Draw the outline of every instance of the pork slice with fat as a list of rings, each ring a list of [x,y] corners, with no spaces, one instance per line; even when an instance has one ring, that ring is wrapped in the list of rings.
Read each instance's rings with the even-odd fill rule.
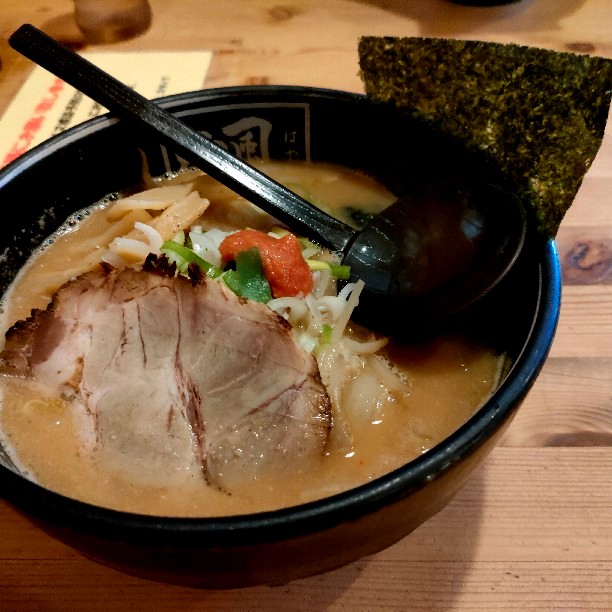
[[[143,484],[172,485],[196,477],[230,493],[242,480],[306,470],[323,456],[331,425],[330,400],[319,376],[315,359],[293,341],[289,324],[264,305],[239,298],[217,281],[195,281],[148,271],[127,269],[90,272],[61,287],[46,311],[34,311],[29,319],[18,323],[7,332],[5,349],[0,354],[0,370],[32,378],[60,392],[75,412],[83,445],[108,466]]]

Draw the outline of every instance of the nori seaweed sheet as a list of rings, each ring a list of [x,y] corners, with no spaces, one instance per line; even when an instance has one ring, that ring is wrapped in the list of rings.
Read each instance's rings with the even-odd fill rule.
[[[361,77],[368,97],[378,102],[390,104],[404,114],[463,142],[468,150],[485,157],[533,212],[538,231],[550,239],[556,235],[560,222],[573,201],[585,175],[601,145],[612,95],[612,60],[599,57],[554,51],[512,44],[419,37],[384,37],[366,36],[359,39],[358,50]]]

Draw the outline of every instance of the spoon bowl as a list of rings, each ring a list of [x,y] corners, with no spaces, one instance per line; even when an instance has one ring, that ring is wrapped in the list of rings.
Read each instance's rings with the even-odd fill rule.
[[[420,325],[427,325],[455,314],[476,301],[496,285],[516,261],[525,240],[526,219],[518,198],[500,188],[476,182],[437,184],[400,199],[371,220],[363,230],[356,230],[315,207],[299,196],[225,150],[180,120],[31,25],[25,23],[8,39],[12,47],[118,115],[133,121],[191,163],[275,217],[293,231],[341,254],[343,263],[351,267],[351,278],[365,281],[363,297],[355,311],[355,320],[382,332],[409,313],[418,317]],[[385,310],[384,324],[380,315],[381,308]]]
[[[460,312],[490,292],[514,265],[524,245],[526,233],[526,216],[518,198],[504,189],[479,181],[460,180],[430,185],[399,200],[374,217],[359,233],[346,251],[344,263],[350,266],[354,279],[361,278],[365,283],[354,318],[367,326],[376,320],[376,328],[386,333],[397,328],[396,321],[408,316],[416,319],[420,327],[438,322]]]

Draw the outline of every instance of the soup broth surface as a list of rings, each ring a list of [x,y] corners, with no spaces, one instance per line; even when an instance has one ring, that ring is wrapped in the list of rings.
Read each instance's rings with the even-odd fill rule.
[[[147,514],[173,516],[223,516],[275,509],[324,497],[367,482],[398,467],[432,448],[468,420],[491,394],[497,383],[503,358],[494,354],[489,347],[461,334],[404,345],[391,340],[380,356],[402,382],[400,391],[384,383],[375,369],[366,368],[359,383],[347,384],[342,396],[342,412],[350,424],[351,445],[331,444],[318,469],[271,481],[253,480],[232,496],[204,484],[201,474],[193,474],[182,490],[133,483],[121,473],[102,464],[80,444],[75,417],[67,404],[30,381],[5,375],[1,379],[0,434],[2,443],[21,470],[45,487],[78,499],[106,507]],[[126,220],[122,228],[108,219],[112,204],[111,198],[79,213],[34,256],[13,283],[3,302],[3,329],[28,316],[32,308],[46,308],[51,296],[64,282],[96,266],[100,253],[116,235],[129,232],[133,220]],[[395,200],[394,196],[368,177],[346,169],[324,164],[269,162],[263,169],[271,176],[351,225],[358,226]],[[169,182],[194,180],[201,195],[211,200],[206,222],[223,229],[250,227],[264,230],[272,223],[269,217],[208,177],[186,173]]]

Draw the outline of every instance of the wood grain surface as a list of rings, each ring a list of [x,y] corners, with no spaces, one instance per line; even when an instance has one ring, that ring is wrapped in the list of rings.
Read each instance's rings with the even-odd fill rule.
[[[0,611],[127,610],[404,610],[612,610],[612,137],[609,129],[603,146],[557,236],[564,281],[561,316],[556,339],[542,373],[500,445],[449,506],[402,541],[380,553],[333,572],[278,587],[261,587],[238,591],[210,592],[152,583],[124,575],[91,562],[40,532],[11,508],[0,502]],[[501,7],[483,8],[460,6],[444,0],[232,0],[214,3],[201,0],[151,0],[154,26],[144,35],[122,43],[88,48],[99,50],[214,50],[214,59],[204,87],[262,83],[312,85],[360,91],[356,46],[359,35],[424,35],[511,42],[612,57],[612,2],[608,0],[525,0]],[[2,0],[0,7],[0,114],[31,71],[31,64],[8,47],[6,38],[23,23],[31,23],[77,48],[86,48],[73,20],[72,0]]]

